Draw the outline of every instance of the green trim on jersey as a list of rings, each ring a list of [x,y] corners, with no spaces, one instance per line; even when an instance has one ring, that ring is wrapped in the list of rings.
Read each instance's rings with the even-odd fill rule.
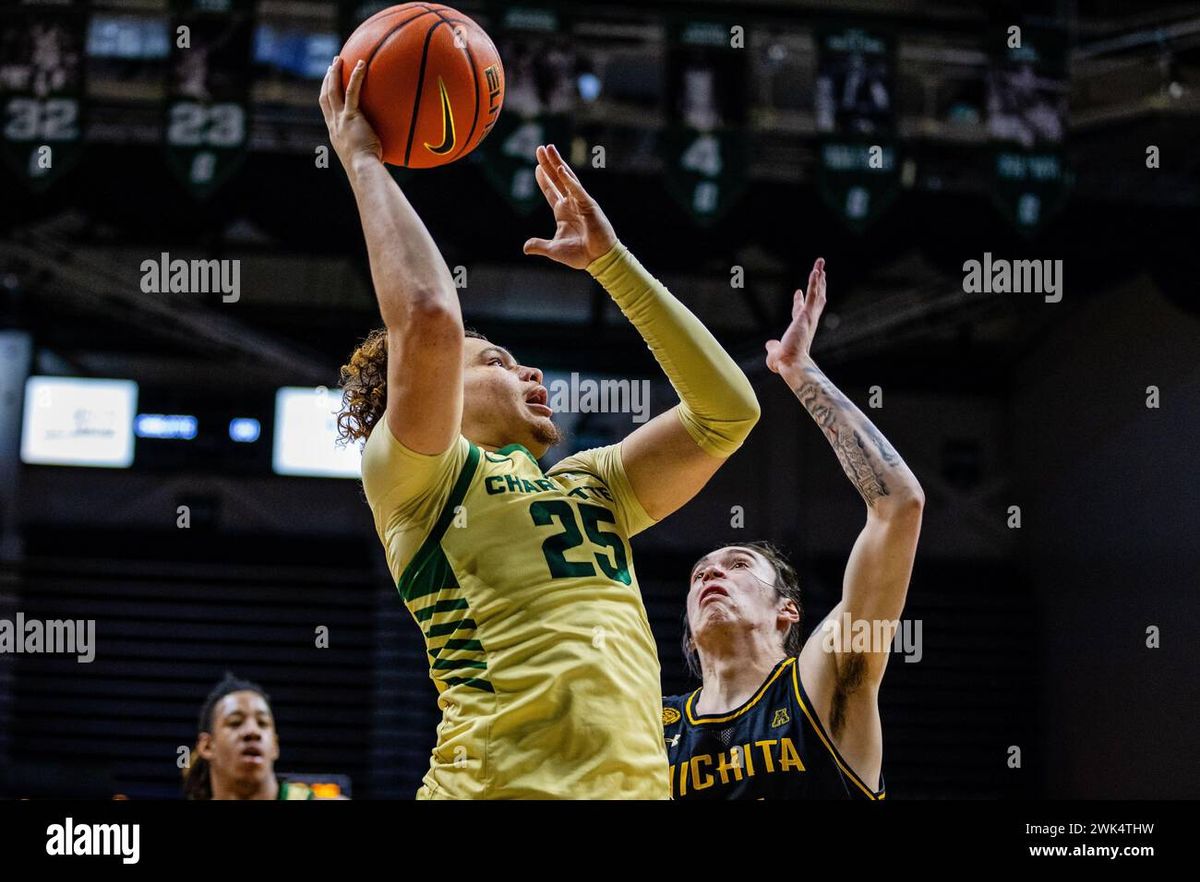
[[[468,608],[468,604],[466,600],[462,598],[451,600],[439,601],[432,605],[421,609],[415,616],[418,622],[422,622],[427,620],[432,617],[434,613]]]
[[[447,576],[453,580],[453,574],[440,547],[440,543],[453,518],[454,511],[462,502],[479,464],[480,449],[470,443],[468,456],[443,508],[432,529],[398,580],[397,587],[406,604],[426,595],[435,593],[443,587]]]
[[[298,782],[281,781],[279,784],[276,801],[291,800],[313,800],[316,798],[313,790],[306,784]]]
[[[464,684],[488,692],[495,692],[492,684],[480,674],[487,671],[486,655],[483,646],[474,636],[477,625],[470,615],[469,603],[465,597],[451,595],[462,589],[440,544],[466,494],[479,466],[481,450],[470,443],[467,459],[432,529],[397,582],[397,589],[425,634],[432,678],[448,686]],[[450,613],[458,616],[434,623],[432,618],[439,613]],[[448,676],[446,672],[455,672],[460,676]]]
[[[528,457],[541,472],[541,468],[537,460],[528,449],[518,443],[512,443],[501,448],[494,452],[498,455],[507,455],[515,451],[519,451]]]

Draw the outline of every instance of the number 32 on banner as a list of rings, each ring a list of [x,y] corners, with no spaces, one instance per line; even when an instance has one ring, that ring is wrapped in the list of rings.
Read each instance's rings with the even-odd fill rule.
[[[28,97],[13,97],[8,101],[5,110],[4,137],[11,142],[35,142],[73,141],[79,138],[78,118],[79,114],[79,102],[73,98],[56,98],[44,100]]]

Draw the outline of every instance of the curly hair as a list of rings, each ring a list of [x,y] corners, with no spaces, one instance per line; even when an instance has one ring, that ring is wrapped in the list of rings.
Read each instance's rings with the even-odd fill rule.
[[[749,548],[765,558],[774,570],[777,599],[791,599],[795,604],[799,614],[798,620],[791,625],[784,636],[783,647],[786,656],[798,656],[803,646],[803,607],[798,575],[781,550],[768,541],[753,541],[744,543],[735,543],[736,547]],[[703,678],[699,655],[694,643],[686,609],[683,615],[683,634],[681,644],[684,657],[689,671],[697,678]],[[712,551],[717,551],[732,546],[722,545]]]
[[[379,328],[372,331],[353,351],[348,362],[340,367],[339,382],[342,389],[342,407],[337,416],[338,433],[343,443],[365,440],[382,417],[386,409],[387,359],[387,328]],[[468,328],[464,333],[467,338],[487,339],[485,335]]]

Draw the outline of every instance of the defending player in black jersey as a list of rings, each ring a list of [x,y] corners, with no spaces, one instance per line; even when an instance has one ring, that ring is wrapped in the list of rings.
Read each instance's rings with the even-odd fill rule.
[[[691,667],[701,677],[702,687],[691,694],[665,698],[663,716],[673,794],[676,799],[831,798],[883,799],[882,734],[877,698],[891,642],[903,608],[920,529],[924,498],[917,480],[879,431],[825,376],[810,357],[810,344],[826,300],[824,260],[816,261],[806,290],[795,293],[791,323],[781,340],[767,342],[767,366],[784,379],[828,438],[845,472],[866,503],[866,523],[851,552],[844,577],[842,599],[805,642],[801,630],[802,606],[795,572],[773,547],[764,543],[727,546],[707,554],[693,567],[685,617],[684,647]]]

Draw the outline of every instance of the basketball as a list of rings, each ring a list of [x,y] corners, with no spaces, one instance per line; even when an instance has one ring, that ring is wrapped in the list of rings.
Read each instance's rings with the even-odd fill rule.
[[[360,100],[360,108],[379,136],[385,163],[411,168],[429,168],[444,165],[465,156],[481,142],[497,120],[504,98],[504,69],[493,41],[477,23],[453,8],[439,4],[405,3],[381,11],[363,22],[348,39],[341,53],[343,89],[360,58],[367,64]]]

